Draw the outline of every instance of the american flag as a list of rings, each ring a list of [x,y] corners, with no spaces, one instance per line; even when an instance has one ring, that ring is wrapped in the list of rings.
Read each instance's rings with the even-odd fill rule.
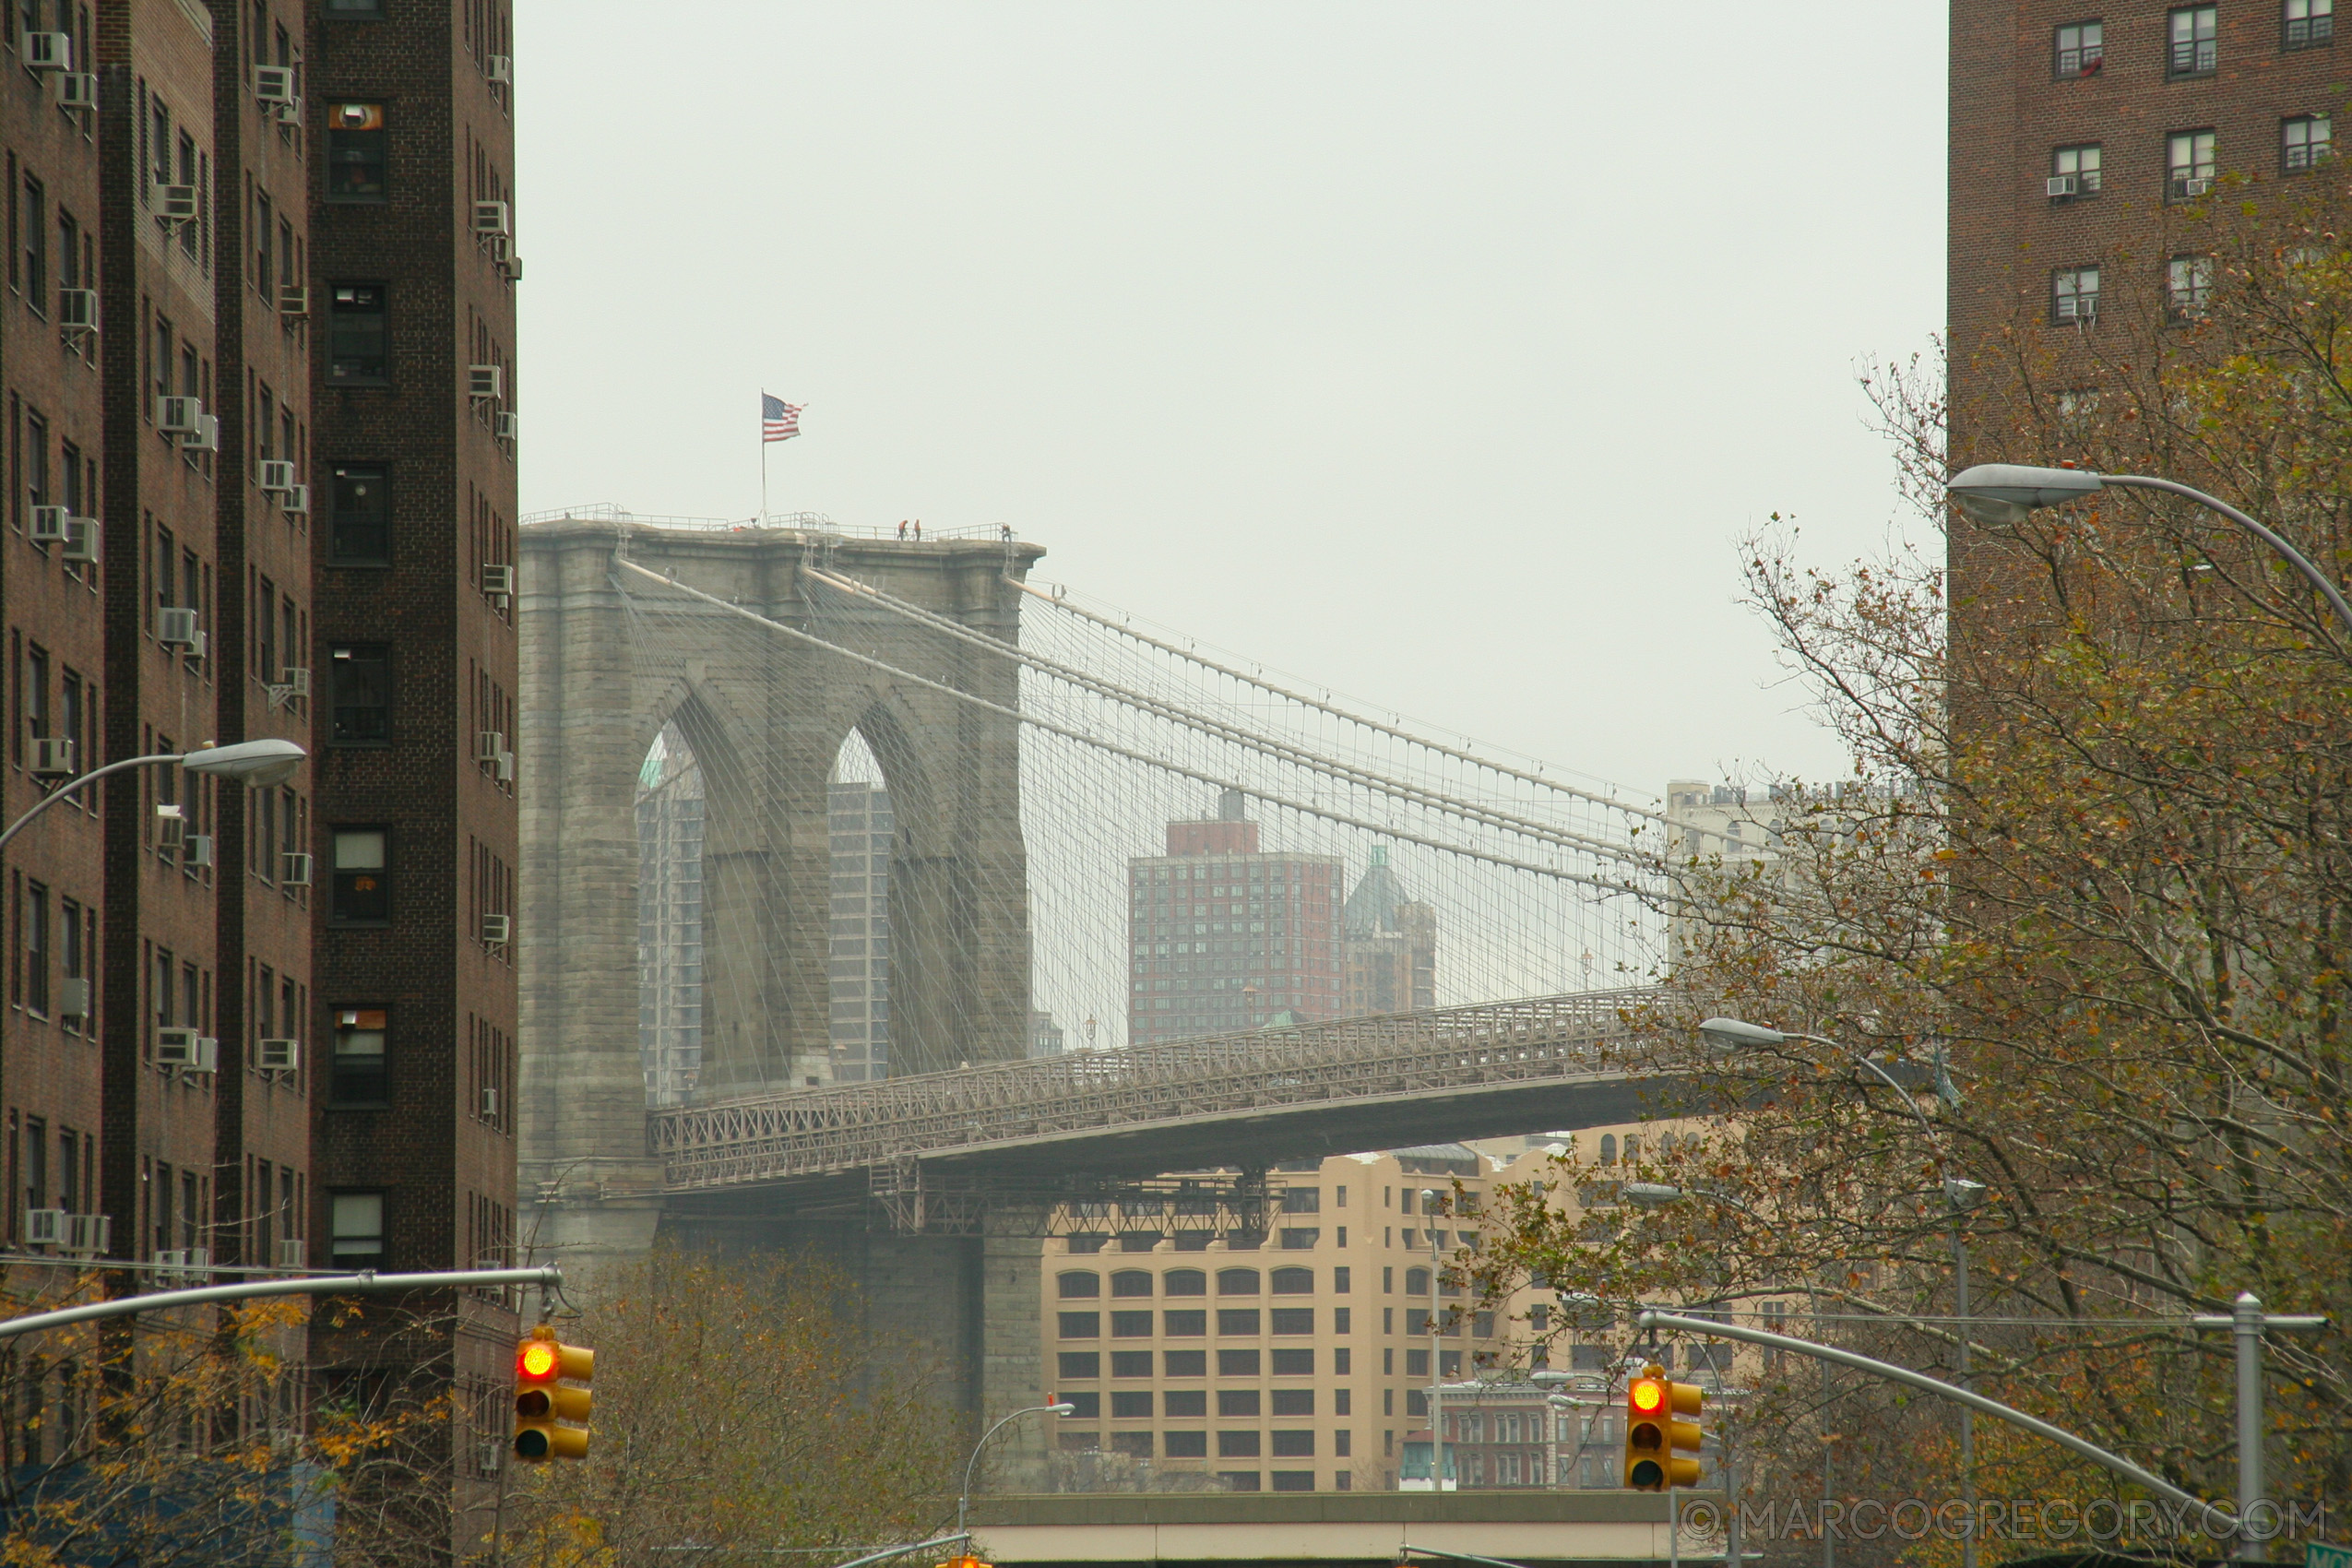
[[[802,406],[790,405],[775,397],[763,393],[761,397],[764,443],[786,440],[799,434],[799,418]]]

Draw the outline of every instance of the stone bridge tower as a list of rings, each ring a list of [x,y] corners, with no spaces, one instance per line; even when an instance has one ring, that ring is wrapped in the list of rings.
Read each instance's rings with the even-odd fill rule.
[[[990,540],[880,541],[775,529],[688,530],[597,519],[561,519],[521,529],[519,766],[523,837],[517,939],[521,970],[521,1195],[537,1216],[537,1243],[561,1259],[636,1253],[648,1245],[660,1213],[659,1171],[647,1155],[638,1026],[636,780],[653,739],[674,722],[705,766],[704,1062],[696,1094],[707,1099],[829,1081],[827,782],[846,736],[861,733],[884,771],[897,824],[889,875],[893,1071],[907,1074],[1025,1055],[1029,962],[1016,721],[748,620],[729,605],[852,647],[867,659],[1016,707],[1016,666],[984,648],[828,591],[821,625],[802,568],[819,564],[1009,644],[1018,638],[1018,579],[1043,550]],[[627,601],[659,607],[660,637],[642,638]],[[707,604],[625,570],[622,559],[721,601]]]

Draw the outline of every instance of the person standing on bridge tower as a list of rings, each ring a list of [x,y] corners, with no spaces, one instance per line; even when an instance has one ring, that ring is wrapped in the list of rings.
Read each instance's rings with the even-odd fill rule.
[[[920,519],[915,519],[913,523],[913,539],[915,542],[921,542],[922,536],[922,526]]]
[[[902,542],[906,541],[908,536],[909,523],[903,518],[897,526],[897,540]]]

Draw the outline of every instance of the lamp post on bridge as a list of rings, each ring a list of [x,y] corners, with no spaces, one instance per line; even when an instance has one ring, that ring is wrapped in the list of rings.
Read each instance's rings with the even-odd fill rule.
[[[1075,1406],[1064,1401],[1015,1410],[994,1423],[982,1435],[968,1461],[958,1502],[956,1530],[958,1538],[964,1536],[973,1472],[980,1454],[997,1432],[1018,1418],[1031,1414],[1051,1413],[1063,1417],[1075,1413]]]

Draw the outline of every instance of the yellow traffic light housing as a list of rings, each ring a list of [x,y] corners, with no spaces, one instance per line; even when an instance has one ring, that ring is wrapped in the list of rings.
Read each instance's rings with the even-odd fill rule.
[[[593,1350],[558,1343],[552,1329],[541,1324],[518,1345],[516,1366],[513,1451],[518,1458],[536,1462],[554,1458],[585,1458],[590,1435],[587,1424],[592,1403]]]
[[[1697,1457],[1703,1431],[1696,1420],[1681,1420],[1678,1415],[1699,1416],[1705,1394],[1699,1386],[1670,1382],[1660,1366],[1652,1363],[1629,1384],[1621,1483],[1631,1490],[1657,1491],[1697,1485],[1701,1468]]]

